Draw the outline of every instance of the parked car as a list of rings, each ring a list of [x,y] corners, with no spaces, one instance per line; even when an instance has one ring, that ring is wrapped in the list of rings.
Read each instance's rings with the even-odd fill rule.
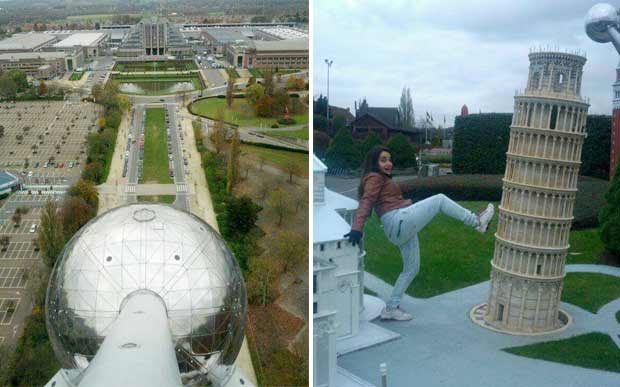
[[[31,233],[35,233],[37,229],[37,224],[32,224],[29,231]]]
[[[64,163],[60,163],[59,166],[59,168],[64,168]]]

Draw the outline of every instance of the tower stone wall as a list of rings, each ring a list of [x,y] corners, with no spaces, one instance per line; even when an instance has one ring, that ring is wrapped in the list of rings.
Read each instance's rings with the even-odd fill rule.
[[[503,187],[491,274],[491,286],[485,320],[490,326],[503,331],[518,333],[537,333],[555,330],[560,327],[559,308],[574,205],[583,143],[586,135],[586,118],[589,105],[580,95],[582,73],[586,59],[579,55],[555,52],[534,52],[529,55],[530,65],[527,87],[523,93],[516,95]]]

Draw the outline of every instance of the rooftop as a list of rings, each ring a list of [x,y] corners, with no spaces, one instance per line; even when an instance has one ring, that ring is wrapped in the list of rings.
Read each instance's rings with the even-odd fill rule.
[[[0,51],[15,50],[30,50],[35,49],[47,43],[53,42],[56,38],[52,35],[41,33],[24,33],[22,34],[16,34],[9,38],[0,41]]]
[[[205,31],[208,34],[214,39],[220,42],[225,43],[231,42],[239,40],[245,40],[249,38],[254,36],[252,29],[248,28],[206,28]]]
[[[252,41],[253,45],[257,51],[280,51],[284,50],[289,51],[309,51],[309,42],[308,38],[301,38],[299,39],[294,39],[271,41]]]
[[[18,53],[0,53],[0,60],[14,60],[14,61],[26,59],[36,59],[40,58],[49,59],[64,58],[67,54],[63,52],[20,52]]]
[[[98,33],[78,33],[74,34],[63,40],[55,44],[54,47],[62,47],[85,46],[89,46],[97,44],[100,40],[104,38],[106,34],[100,32]]]
[[[288,27],[276,26],[278,27],[267,27],[259,28],[259,30],[282,39],[291,39],[308,38],[308,32],[297,29]]]

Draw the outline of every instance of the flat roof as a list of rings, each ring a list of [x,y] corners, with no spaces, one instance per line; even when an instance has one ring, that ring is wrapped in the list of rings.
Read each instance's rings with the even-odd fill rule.
[[[62,58],[66,57],[66,53],[62,52],[58,52],[52,51],[54,52],[29,52],[7,53],[0,53],[0,60],[13,60],[32,59],[36,59],[40,58],[47,59],[55,59]]]
[[[11,185],[18,184],[19,182],[18,178],[14,175],[8,172],[4,171],[0,171],[0,188],[6,188]]]
[[[300,39],[289,39],[285,40],[265,41],[257,40],[251,41],[256,51],[309,51],[309,42],[308,38],[302,38]]]
[[[203,31],[207,33],[213,38],[218,41],[225,43],[238,40],[246,40],[250,37],[254,35],[253,31],[249,28],[245,29],[233,28],[207,28]]]
[[[74,34],[63,40],[55,44],[54,47],[62,47],[85,46],[89,46],[96,45],[99,41],[105,37],[106,33],[97,32],[99,33],[78,33]]]
[[[0,42],[0,51],[13,50],[23,50],[34,49],[40,46],[53,41],[57,38],[48,34],[40,33],[23,33],[21,34],[16,34],[11,37],[5,39]]]

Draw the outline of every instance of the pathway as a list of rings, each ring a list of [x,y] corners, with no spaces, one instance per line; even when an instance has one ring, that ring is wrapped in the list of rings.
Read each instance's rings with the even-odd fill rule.
[[[414,319],[409,322],[375,322],[380,326],[401,334],[400,339],[381,345],[341,356],[338,360],[339,366],[376,385],[380,385],[379,363],[387,362],[389,386],[464,386],[491,387],[550,386],[617,387],[620,383],[620,374],[583,368],[513,355],[500,350],[505,348],[561,339],[597,331],[620,334],[620,326],[611,316],[620,309],[620,299],[604,306],[597,315],[563,302],[561,307],[573,317],[573,324],[562,332],[541,336],[515,336],[495,332],[476,326],[469,318],[469,312],[473,306],[485,301],[488,297],[489,281],[427,299],[415,298],[405,295],[402,304],[403,308],[413,313]],[[597,272],[620,277],[620,269],[599,265],[567,265],[567,272]],[[365,273],[365,286],[376,292],[383,298],[387,298],[393,287],[371,274]]]

